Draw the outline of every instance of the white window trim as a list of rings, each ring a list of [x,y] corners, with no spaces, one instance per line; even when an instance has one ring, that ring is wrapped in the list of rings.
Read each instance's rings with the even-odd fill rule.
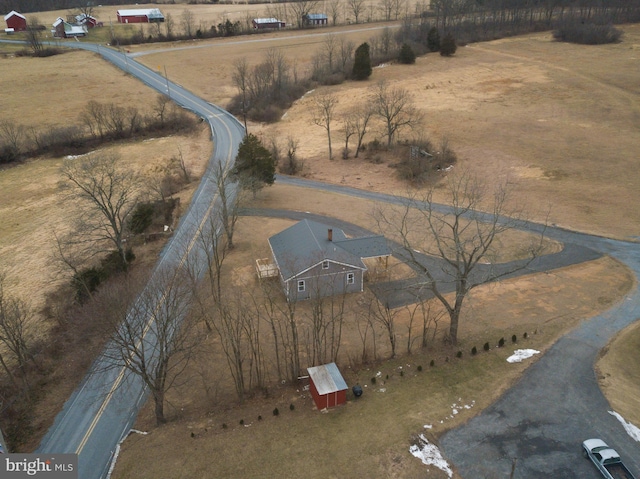
[[[353,284],[355,284],[355,273],[347,273],[346,278],[346,282],[348,285]]]
[[[306,285],[305,280],[298,280],[297,283],[297,291],[300,292],[304,292],[306,288]]]
[[[322,269],[329,269],[330,267],[329,261],[328,260],[324,260],[322,263]]]

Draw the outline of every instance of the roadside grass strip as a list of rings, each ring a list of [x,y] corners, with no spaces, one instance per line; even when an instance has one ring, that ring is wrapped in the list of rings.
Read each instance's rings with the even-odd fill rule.
[[[616,417],[623,426],[628,435],[633,439],[638,442],[640,442],[640,428],[639,428],[631,423],[626,421],[621,415],[613,411],[608,411],[612,416]]]

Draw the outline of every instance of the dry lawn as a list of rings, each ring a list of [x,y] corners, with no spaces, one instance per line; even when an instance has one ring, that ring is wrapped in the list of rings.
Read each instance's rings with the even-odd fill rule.
[[[390,65],[375,69],[369,82],[348,82],[339,86],[318,89],[297,102],[279,123],[272,125],[250,125],[249,130],[284,141],[289,136],[300,141],[298,155],[305,160],[306,175],[313,178],[358,187],[402,194],[407,187],[396,178],[388,163],[373,164],[364,160],[327,160],[326,132],[313,124],[314,95],[330,91],[340,99],[334,129],[334,144],[338,152],[342,143],[340,129],[342,119],[355,105],[364,103],[372,85],[381,79],[410,91],[424,115],[423,127],[413,132],[404,132],[401,138],[422,137],[437,143],[445,136],[460,158],[456,169],[468,169],[489,180],[506,181],[514,187],[514,203],[526,206],[536,220],[543,221],[548,210],[550,222],[569,228],[619,238],[639,237],[640,211],[635,206],[639,199],[640,171],[635,164],[640,145],[640,85],[637,80],[637,57],[640,46],[640,25],[624,26],[625,35],[623,43],[593,47],[553,42],[549,32],[460,47],[453,59],[430,55],[419,58],[414,66]],[[288,43],[283,32],[254,38],[202,42],[197,45],[209,47],[173,51],[164,49],[159,53],[138,58],[149,67],[165,64],[170,78],[212,101],[224,104],[236,93],[231,81],[233,59],[245,56],[251,65],[261,61],[269,48],[281,47],[300,75],[309,70],[310,58],[323,47],[323,36],[304,37],[294,34]],[[367,28],[345,35],[357,42],[366,40],[379,32]],[[384,139],[379,128],[367,139]]]
[[[638,351],[640,351],[640,322],[636,322],[619,333],[601,352],[601,356],[596,365],[600,386],[610,403],[613,410],[621,415],[629,422],[637,426],[640,424],[640,361],[638,361]]]
[[[436,468],[427,468],[408,454],[411,436],[424,432],[434,438],[444,431],[467,420],[494,400],[520,376],[527,364],[509,365],[504,359],[517,347],[533,348],[544,351],[562,334],[596,311],[604,309],[633,286],[633,279],[624,266],[606,257],[593,262],[519,280],[480,288],[472,295],[462,323],[460,350],[464,352],[462,360],[454,359],[456,349],[442,351],[439,347],[391,361],[386,361],[353,370],[348,357],[358,356],[361,347],[351,319],[345,321],[342,371],[349,385],[358,383],[365,386],[365,394],[359,401],[350,396],[348,405],[322,414],[315,409],[303,382],[293,386],[271,386],[268,398],[253,398],[243,405],[233,405],[230,378],[224,368],[210,368],[213,361],[222,359],[216,341],[206,342],[196,364],[191,366],[189,383],[169,394],[171,423],[161,428],[154,428],[153,409],[149,403],[141,413],[136,428],[151,432],[145,436],[132,435],[125,441],[113,478],[165,478],[202,476],[217,478],[299,477],[303,471],[306,478],[341,477],[347,472],[365,477],[418,478],[445,478]],[[259,218],[241,218],[238,227],[238,242],[230,260],[242,263],[264,253],[264,243],[253,239],[289,225],[285,220],[264,221]],[[518,335],[518,343],[472,357],[469,350],[475,345],[480,352],[485,341],[494,346],[500,337],[510,338],[512,334]],[[395,321],[401,352],[406,348],[408,315],[403,311]],[[377,338],[380,357],[388,354],[387,339],[379,332]],[[246,289],[255,285],[255,278],[244,275],[234,281]],[[447,320],[442,320],[438,328],[447,328]],[[272,412],[277,406],[281,415],[274,417]],[[455,403],[460,414],[451,413]],[[377,380],[375,386],[369,379],[375,376]],[[428,366],[433,358],[436,367]],[[433,426],[425,432],[424,425]]]

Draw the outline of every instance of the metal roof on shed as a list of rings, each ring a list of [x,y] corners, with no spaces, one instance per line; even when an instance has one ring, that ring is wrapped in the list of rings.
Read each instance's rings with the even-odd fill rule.
[[[146,16],[150,18],[164,18],[164,17],[160,10],[156,8],[151,9],[133,9],[117,10],[117,14],[121,16]]]
[[[254,18],[253,20],[256,24],[265,23],[284,23],[279,20],[275,18]]]
[[[12,16],[16,16],[26,20],[26,17],[19,13],[14,10],[12,10],[12,11],[5,15],[4,18],[5,21],[9,19]]]
[[[348,387],[346,383],[338,369],[337,365],[334,363],[330,363],[324,365],[307,368],[310,377],[320,395],[324,395],[348,389]]]
[[[328,19],[327,15],[323,13],[311,13],[306,15],[309,20],[315,20]]]

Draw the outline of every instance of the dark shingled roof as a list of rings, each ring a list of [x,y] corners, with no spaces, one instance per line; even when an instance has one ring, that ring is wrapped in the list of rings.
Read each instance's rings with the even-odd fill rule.
[[[271,237],[269,241],[273,255],[283,278],[287,280],[325,260],[345,264],[360,269],[367,269],[361,258],[384,256],[390,255],[391,252],[383,236],[374,236],[351,239],[347,238],[343,230],[305,219]],[[328,238],[328,232],[331,228],[332,232],[332,242]]]

